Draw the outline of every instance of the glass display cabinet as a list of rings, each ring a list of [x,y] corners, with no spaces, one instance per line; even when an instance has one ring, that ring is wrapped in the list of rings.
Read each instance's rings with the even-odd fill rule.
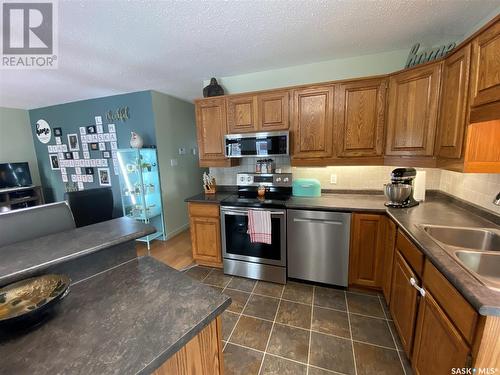
[[[120,190],[124,216],[132,218],[142,222],[153,225],[157,231],[150,235],[138,239],[138,241],[146,242],[149,254],[150,246],[150,242],[154,239],[161,237],[165,240],[165,233],[162,204],[162,197],[157,156],[156,149],[149,148],[137,149],[118,149],[117,156],[119,167]]]

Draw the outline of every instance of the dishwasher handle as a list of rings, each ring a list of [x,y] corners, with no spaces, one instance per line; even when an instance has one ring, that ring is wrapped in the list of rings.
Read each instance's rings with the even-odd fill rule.
[[[308,222],[324,224],[339,225],[344,225],[345,223],[341,221],[335,221],[322,219],[308,218],[307,219],[303,218],[293,218],[293,222]]]

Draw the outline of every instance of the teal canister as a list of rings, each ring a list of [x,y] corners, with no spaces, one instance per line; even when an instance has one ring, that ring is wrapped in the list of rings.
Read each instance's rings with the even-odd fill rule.
[[[321,187],[320,182],[316,179],[297,178],[293,180],[292,189],[293,196],[308,197],[317,197],[321,196]]]

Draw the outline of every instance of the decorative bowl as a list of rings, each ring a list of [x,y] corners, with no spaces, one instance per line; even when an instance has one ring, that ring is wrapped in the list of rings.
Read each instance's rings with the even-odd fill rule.
[[[64,275],[48,274],[19,281],[0,288],[0,328],[7,328],[11,326],[28,325],[35,325],[53,308],[56,303],[65,297],[68,293],[71,280],[68,276]]]

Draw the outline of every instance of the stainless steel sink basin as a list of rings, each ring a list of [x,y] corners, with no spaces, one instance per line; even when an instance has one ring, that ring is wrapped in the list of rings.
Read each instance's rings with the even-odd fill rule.
[[[474,251],[458,250],[454,254],[459,261],[481,281],[486,285],[492,287],[493,289],[500,290],[500,254],[483,253]]]
[[[427,234],[431,238],[459,263],[463,268],[482,283],[488,287],[495,290],[500,291],[500,230],[493,228],[480,228],[458,227],[431,225],[424,224],[420,226]]]
[[[434,239],[446,245],[463,248],[487,251],[500,251],[500,231],[488,228],[468,228],[428,225],[422,225],[425,232]]]

